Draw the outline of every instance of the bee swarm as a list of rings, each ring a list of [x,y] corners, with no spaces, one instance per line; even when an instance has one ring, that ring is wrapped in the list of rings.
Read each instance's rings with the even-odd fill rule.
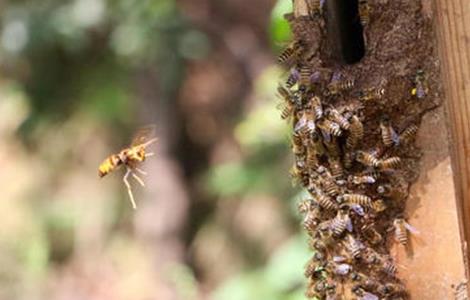
[[[397,276],[397,267],[390,251],[393,242],[409,249],[409,234],[415,230],[406,222],[405,207],[410,186],[417,178],[421,153],[414,141],[423,114],[438,106],[440,89],[437,66],[431,22],[423,13],[420,0],[394,1],[361,1],[359,3],[360,20],[363,26],[367,51],[360,62],[350,65],[340,65],[333,57],[325,29],[327,20],[322,1],[310,8],[308,16],[285,15],[294,32],[294,41],[279,55],[279,63],[289,69],[289,75],[278,90],[283,106],[281,116],[292,125],[292,147],[295,161],[290,173],[295,181],[308,191],[310,197],[299,203],[299,210],[304,216],[303,225],[310,237],[310,244],[314,254],[306,266],[305,275],[308,279],[307,297],[322,299],[405,299],[409,297],[404,284]]]

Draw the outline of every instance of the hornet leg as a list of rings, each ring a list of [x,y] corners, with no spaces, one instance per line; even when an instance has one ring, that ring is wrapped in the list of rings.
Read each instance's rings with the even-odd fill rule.
[[[129,175],[130,173],[131,175],[131,169],[128,168],[126,173],[123,178],[123,180],[127,188],[127,189],[130,199],[133,209],[136,209],[136,204],[133,195],[131,187],[127,179]]]

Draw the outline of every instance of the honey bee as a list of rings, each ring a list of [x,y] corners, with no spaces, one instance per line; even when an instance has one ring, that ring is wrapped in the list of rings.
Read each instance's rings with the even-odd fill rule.
[[[283,101],[277,106],[281,111],[281,118],[283,119],[287,119],[291,117],[294,113],[295,109],[295,100],[292,94],[284,87],[280,85],[279,85],[277,89],[278,94],[279,96]]]
[[[154,155],[154,153],[146,152],[146,148],[158,140],[152,137],[151,136],[156,128],[153,126],[148,126],[140,129],[136,134],[130,146],[122,150],[117,154],[113,154],[107,158],[100,164],[98,172],[99,177],[103,177],[120,167],[123,164],[126,168],[126,172],[123,178],[123,180],[127,188],[131,203],[133,208],[136,209],[136,204],[133,195],[130,183],[128,181],[128,176],[132,175],[137,182],[143,186],[144,186],[144,182],[142,180],[136,173],[137,172],[143,175],[147,174],[137,166],[146,160],[147,157]]]
[[[316,127],[313,112],[310,110],[304,110],[301,117],[295,125],[294,128],[294,132],[299,132],[302,134],[306,136],[310,135],[314,133]]]
[[[390,295],[399,296],[405,296],[408,294],[404,285],[399,283],[387,283],[379,287],[377,291],[384,296],[392,296]]]
[[[376,280],[362,273],[357,272],[353,272],[350,274],[350,278],[353,282],[357,282],[357,284],[356,285],[368,290],[376,290],[380,283]]]
[[[361,102],[365,102],[365,103],[380,99],[384,96],[385,92],[385,89],[383,88],[369,88],[359,91],[358,96],[359,94],[359,99]]]
[[[381,161],[376,157],[372,154],[364,151],[357,151],[356,156],[356,161],[368,167],[377,167],[380,165]],[[386,166],[389,166],[390,161],[389,163],[387,160]],[[382,162],[382,167],[384,163],[385,162]]]
[[[362,26],[365,26],[369,24],[370,20],[370,8],[368,2],[368,0],[359,0],[358,6],[360,22]]]
[[[394,200],[400,200],[405,198],[406,196],[406,194],[399,189],[395,187],[394,187],[390,184],[381,184],[383,185],[379,185],[376,190],[378,194],[380,194],[386,197],[391,198]]]
[[[314,112],[315,118],[317,120],[323,117],[323,110],[320,98],[317,96],[313,96],[310,101],[312,108]]]
[[[331,108],[332,109],[328,109],[327,114],[329,119],[334,122],[338,124],[341,128],[345,130],[349,130],[350,128],[350,124],[348,120],[341,114],[335,109]]]
[[[332,78],[330,82],[327,87],[327,96],[332,95],[336,95],[344,91],[350,90],[354,87],[355,83],[353,79],[343,79],[340,73],[339,72],[335,72],[334,74],[333,72]]]
[[[308,231],[306,232],[312,232],[317,226],[320,222],[320,211],[318,207],[314,209],[309,211],[308,211],[304,218],[303,223],[304,229]]]
[[[318,120],[317,125],[322,131],[328,134],[330,134],[334,136],[341,136],[342,132],[341,128],[340,127],[337,123],[331,121],[325,118],[320,118],[322,119]]]
[[[347,149],[355,149],[359,142],[362,140],[364,132],[363,124],[362,123],[357,116],[353,115],[350,121],[350,127],[349,134],[346,140],[346,145]]]
[[[317,191],[316,195],[314,197],[315,200],[318,205],[323,208],[327,210],[336,210],[337,208],[337,204],[328,196],[322,193]]]
[[[384,171],[398,168],[399,167],[401,163],[401,159],[398,157],[391,157],[386,159],[380,160],[378,160],[378,164],[375,166],[377,166],[379,170]]]
[[[338,178],[343,176],[344,174],[344,170],[341,162],[339,158],[338,157],[330,156],[328,159],[330,169],[332,177],[334,178]]]
[[[394,231],[396,241],[403,245],[403,246],[407,246],[408,242],[408,232],[412,233],[413,234],[419,234],[419,232],[413,227],[404,220],[406,219],[401,218],[397,218],[393,221],[393,225],[395,232]]]
[[[306,148],[303,143],[303,141],[301,135],[295,132],[294,132],[292,136],[292,145],[293,153],[298,156],[305,154]]]
[[[291,168],[290,173],[290,175],[293,180],[294,180],[294,184],[300,183],[304,187],[309,185],[309,178],[308,174],[305,169],[301,166],[297,164],[296,164]]]
[[[336,181],[332,178],[325,178],[327,179],[323,179],[321,183],[322,188],[325,193],[330,196],[334,196],[338,195],[341,191],[340,187]]]
[[[381,261],[380,265],[381,271],[388,275],[393,277],[396,276],[397,270],[397,268],[394,262],[390,259],[386,259],[382,258]]]
[[[287,79],[285,83],[285,86],[289,89],[290,89],[298,82],[300,75],[298,71],[294,68],[293,68]]]
[[[327,250],[327,245],[325,242],[318,238],[312,238],[309,243],[311,248],[316,250],[320,252],[326,252]]]
[[[307,153],[306,162],[308,167],[312,169],[316,168],[318,166],[319,162],[317,157],[317,153],[314,147],[308,147],[307,149]]]
[[[351,289],[352,292],[356,295],[360,297],[359,299],[362,300],[379,300],[379,297],[376,295],[365,290],[359,285],[354,285]]]
[[[349,169],[351,168],[355,158],[354,157],[354,153],[349,151],[346,151],[343,156],[343,160],[342,160],[344,168]]]
[[[346,229],[350,232],[352,232],[353,228],[352,226],[352,222],[349,215],[349,206],[347,205],[342,205],[338,211],[336,217],[332,220],[330,225],[331,227],[332,232],[334,236],[340,236]]]
[[[380,123],[380,127],[382,139],[382,141],[386,147],[390,147],[394,145],[398,145],[399,141],[399,136],[393,128],[388,117],[383,117]]]
[[[418,97],[416,98],[421,99],[423,98],[427,95],[428,91],[428,87],[426,81],[424,71],[420,69],[419,71],[418,69],[415,78],[415,88],[412,89],[411,92],[412,95]]]
[[[304,91],[306,91],[307,90],[311,83],[312,68],[308,66],[301,66],[300,69],[299,74],[300,72],[299,81],[299,90]]]
[[[410,143],[415,137],[419,127],[413,124],[408,127],[400,134],[399,139],[400,143],[406,145]]]
[[[359,194],[343,194],[342,196],[342,200],[349,204],[357,204],[366,207],[372,207],[372,199],[369,197],[365,195]]]
[[[303,50],[302,42],[298,40],[297,40],[293,42],[287,47],[282,51],[278,58],[278,63],[282,65],[290,63],[293,59],[293,58],[298,56]]]
[[[373,184],[375,183],[377,179],[373,176],[369,175],[362,175],[358,176],[350,175],[347,180],[356,185],[367,184]]]
[[[347,233],[346,238],[343,242],[343,244],[351,256],[352,258],[357,259],[361,256],[365,247],[364,246],[361,242],[355,239],[352,235],[348,234]]]

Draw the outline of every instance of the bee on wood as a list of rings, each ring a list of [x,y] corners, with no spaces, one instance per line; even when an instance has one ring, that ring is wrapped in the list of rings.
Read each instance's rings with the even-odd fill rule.
[[[349,130],[350,128],[350,124],[347,118],[346,118],[335,109],[331,108],[327,110],[327,112],[328,118],[332,121],[338,124],[341,128],[345,130]]]
[[[403,245],[403,246],[407,246],[408,242],[408,232],[412,233],[413,234],[419,234],[419,232],[412,226],[406,222],[404,218],[397,218],[393,221],[394,233],[396,241]]]
[[[347,233],[346,238],[343,242],[343,244],[348,252],[351,256],[354,259],[358,259],[362,254],[365,247],[364,246],[361,242],[355,239],[352,235],[348,234]]]
[[[405,296],[408,294],[404,285],[399,283],[387,283],[379,287],[377,291],[381,294],[386,297],[389,296]]]
[[[348,181],[355,185],[369,184],[373,184],[375,183],[377,179],[373,176],[369,175],[361,175],[359,176],[351,175],[348,177]]]
[[[342,200],[349,204],[356,204],[360,205],[364,207],[372,207],[372,199],[369,197],[365,195],[359,194],[343,194],[342,196]]]
[[[126,186],[130,199],[133,208],[136,209],[136,204],[133,195],[131,186],[128,180],[128,176],[132,175],[137,182],[143,186],[145,185],[141,178],[135,173],[137,172],[143,175],[147,174],[137,166],[144,162],[147,157],[154,155],[154,153],[146,152],[146,148],[157,141],[157,138],[151,137],[155,129],[155,126],[149,126],[138,130],[129,147],[122,150],[117,154],[113,154],[107,158],[100,164],[98,172],[99,177],[103,177],[117,169],[123,164],[126,168],[126,172],[123,178],[124,183]]]
[[[300,156],[305,154],[306,148],[303,143],[303,141],[301,135],[298,133],[294,132],[292,136],[292,146],[293,152],[296,156]]]
[[[370,9],[369,5],[368,0],[359,0],[358,6],[360,22],[363,27],[364,25],[364,27],[369,24],[370,20]]]
[[[406,145],[412,142],[415,137],[419,127],[413,124],[408,127],[400,134],[399,139],[400,143],[404,145]]]
[[[383,88],[368,88],[358,92],[359,99],[360,101],[365,103],[373,101],[382,99],[385,93],[385,89]]]
[[[343,165],[344,168],[349,169],[351,168],[354,161],[355,160],[354,153],[349,151],[345,151],[347,152],[344,152],[342,161]]]
[[[378,164],[375,166],[377,166],[379,170],[383,171],[396,169],[400,166],[401,162],[401,159],[398,157],[391,157],[386,159],[380,160],[378,160]]]
[[[305,136],[308,136],[314,133],[316,128],[314,116],[312,111],[310,110],[303,110],[302,115],[294,127],[294,132],[299,132]]]
[[[357,299],[364,300],[379,300],[379,297],[376,295],[367,291],[359,285],[355,285],[351,287],[351,291],[356,295],[360,297],[360,298]]]
[[[316,196],[315,194],[314,199],[319,206],[327,210],[336,210],[338,207],[336,203],[328,196],[322,193],[317,191]]]
[[[334,178],[338,178],[343,176],[344,174],[344,169],[340,160],[338,157],[330,156],[328,159],[328,161],[332,177]]]
[[[299,80],[299,90],[302,91],[306,91],[309,87],[311,85],[311,81],[312,69],[310,66],[301,66],[299,72],[300,73]]]
[[[381,162],[383,167],[384,162],[379,160],[379,159],[372,154],[364,151],[357,151],[356,156],[356,161],[368,167],[379,167],[380,164],[381,166]],[[389,163],[391,163],[387,161],[386,166],[389,166]]]
[[[389,147],[400,144],[399,143],[399,136],[393,128],[390,121],[388,117],[384,116],[381,121],[380,123],[380,127],[382,139],[383,144],[387,147]]]
[[[355,83],[353,79],[343,79],[340,73],[338,72],[334,72],[332,76],[331,80],[327,87],[327,96],[332,95],[336,95],[344,91],[350,90],[354,87]]]
[[[315,119],[318,120],[323,117],[323,110],[321,101],[319,97],[317,96],[313,96],[310,101],[311,106],[313,111],[314,111]]]
[[[418,69],[414,80],[415,82],[415,87],[411,90],[411,94],[419,99],[420,99],[424,98],[427,94],[428,92],[428,88],[426,80],[424,71],[420,69]]]
[[[350,126],[349,135],[347,136],[346,143],[346,148],[349,149],[355,149],[359,142],[363,139],[364,131],[363,125],[362,123],[357,116],[353,115],[350,121]]]
[[[320,210],[317,208],[314,209],[309,211],[308,211],[305,216],[303,222],[304,229],[308,232],[313,232],[320,222]]]
[[[321,118],[323,119],[318,120],[317,125],[322,131],[328,134],[330,134],[334,136],[341,136],[342,132],[342,131],[340,127],[337,123],[331,121],[325,118]]]
[[[376,290],[380,283],[374,279],[368,276],[363,273],[356,272],[352,272],[350,275],[350,279],[354,282],[355,282],[357,286],[360,286],[368,290]]]
[[[284,49],[278,57],[278,63],[282,65],[289,64],[296,57],[300,55],[300,54],[303,50],[302,42],[298,40],[293,42],[288,46]]]
[[[376,188],[377,193],[381,195],[392,199],[396,201],[403,199],[407,196],[406,194],[397,187],[395,187],[390,184],[384,184],[377,186],[377,190]]]
[[[289,89],[291,89],[298,81],[300,77],[299,71],[297,69],[293,68],[290,73],[285,83],[285,86]]]
[[[293,116],[293,115],[295,111],[295,105],[296,101],[294,95],[293,95],[284,87],[280,85],[279,85],[277,89],[278,94],[282,101],[278,106],[278,107],[281,111],[281,118],[283,119],[287,119]]]
[[[352,222],[349,215],[349,206],[347,205],[342,205],[338,211],[336,217],[332,220],[330,225],[333,235],[338,237],[339,236],[346,230],[347,230],[352,233],[353,227]]]

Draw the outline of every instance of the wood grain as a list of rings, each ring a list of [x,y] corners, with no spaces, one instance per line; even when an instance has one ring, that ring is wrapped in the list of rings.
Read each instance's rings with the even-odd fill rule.
[[[470,253],[467,246],[470,239],[470,117],[470,2],[466,0],[434,0],[435,29],[437,33],[439,54],[441,63],[442,77],[446,96],[444,101],[449,121],[448,125],[451,132],[451,141],[452,163],[454,170],[454,178],[456,187],[458,212],[460,216],[460,226],[464,241],[463,246],[467,253],[466,258]],[[467,275],[468,273],[468,261],[467,263]]]

